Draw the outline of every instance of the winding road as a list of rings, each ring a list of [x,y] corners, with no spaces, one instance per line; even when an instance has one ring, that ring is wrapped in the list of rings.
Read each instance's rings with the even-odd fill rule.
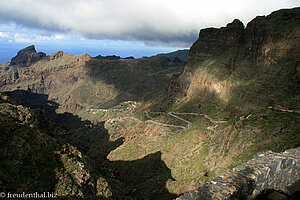
[[[296,110],[291,110],[283,108],[275,108],[271,106],[267,108],[271,109],[284,112],[297,113],[299,113],[300,115],[300,111]]]
[[[170,115],[172,117],[182,121],[186,123],[187,124],[186,128],[185,126],[178,126],[170,124],[166,124],[155,121],[154,121],[152,117],[151,118],[146,110],[145,112],[146,116],[152,120],[148,120],[148,121],[165,126],[180,128],[185,129],[189,129],[191,125],[191,122],[178,116],[179,115],[187,115],[202,116],[209,120],[212,123],[216,125],[207,128],[209,129],[213,129],[217,127],[217,124],[226,123],[226,121],[222,120],[215,120],[210,117],[209,116],[205,114],[191,113],[187,113],[169,112],[168,115]],[[162,112],[153,112],[151,113],[158,114],[165,114]]]
[[[215,129],[218,125],[219,124],[225,123],[228,121],[222,120],[215,120],[206,114],[191,113],[183,112],[184,113],[176,112],[169,112],[167,113],[168,115],[181,121],[187,124],[186,126],[177,125],[171,124],[162,123],[155,120],[154,119],[154,118],[149,115],[149,113],[158,114],[166,114],[165,112],[152,112],[144,111],[147,118],[149,118],[149,120],[144,121],[147,123],[154,123],[163,126],[167,127],[180,128],[185,130],[189,129],[192,123],[192,122],[185,119],[179,116],[183,115],[202,116],[206,118],[208,121],[214,125],[207,127],[207,129],[211,130]],[[296,113],[300,113],[300,111],[296,110],[291,110],[283,108],[279,108],[269,107],[267,108],[271,109],[284,112]],[[131,116],[132,117],[125,117],[122,119],[129,119],[134,120],[139,122],[143,122],[143,121]],[[242,119],[241,120],[250,118],[253,115],[251,114],[245,118],[243,115],[240,119]],[[89,110],[93,111],[92,109]]]

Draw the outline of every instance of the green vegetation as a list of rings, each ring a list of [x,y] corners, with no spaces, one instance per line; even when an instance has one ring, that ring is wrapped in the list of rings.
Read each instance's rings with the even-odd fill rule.
[[[90,174],[91,171],[87,165],[83,155],[74,146],[67,144],[62,140],[46,134],[53,131],[50,126],[47,131],[41,130],[42,122],[41,115],[37,117],[34,111],[20,105],[14,105],[8,102],[0,103],[0,136],[1,142],[0,157],[1,161],[0,168],[0,173],[1,187],[2,191],[20,193],[24,192],[29,193],[34,193],[53,192],[60,197],[76,198],[91,198],[95,197],[94,190],[97,189],[97,195],[100,199],[104,197],[107,198],[112,195],[106,181],[98,175],[97,186],[93,178]],[[61,135],[57,130],[56,134]],[[6,96],[1,94],[2,98]]]
[[[7,94],[0,94],[0,138],[1,148],[0,181],[3,191],[20,191],[35,192],[52,191],[65,198],[124,199],[172,199],[186,191],[197,188],[215,177],[245,162],[262,152],[269,150],[278,152],[300,146],[300,104],[299,63],[297,59],[295,36],[300,23],[278,20],[286,16],[276,12],[272,17],[261,17],[256,19],[255,33],[238,44],[231,45],[224,42],[226,48],[220,47],[218,42],[212,41],[216,51],[199,54],[190,51],[191,61],[185,67],[183,62],[170,60],[183,52],[138,59],[100,60],[92,58],[86,54],[76,56],[66,53],[57,58],[53,55],[23,68],[10,66],[6,63],[0,65],[1,90],[26,90],[28,94],[39,93],[28,101],[12,94],[23,93],[18,91]],[[39,102],[39,95],[44,96],[44,101]],[[205,45],[208,40],[202,40],[201,44]]]

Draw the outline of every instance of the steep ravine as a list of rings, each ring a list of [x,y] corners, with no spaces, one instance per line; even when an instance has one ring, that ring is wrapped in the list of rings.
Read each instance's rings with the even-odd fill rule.
[[[237,19],[221,29],[209,28],[200,31],[198,40],[194,43],[189,52],[189,59],[182,75],[170,81],[168,93],[160,96],[147,105],[141,107],[138,116],[146,122],[150,119],[157,123],[140,123],[123,120],[107,126],[110,132],[115,135],[119,131],[124,132],[124,144],[109,154],[109,160],[132,159],[143,157],[149,152],[162,151],[162,159],[171,170],[174,180],[167,181],[166,185],[169,191],[178,194],[192,189],[196,189],[207,181],[221,174],[267,150],[278,152],[300,146],[299,129],[300,115],[296,112],[284,112],[272,108],[284,106],[284,110],[299,110],[300,78],[297,71],[299,63],[299,42],[298,37],[300,26],[299,20],[300,14],[300,8],[278,10],[269,15],[258,17],[248,23],[246,27]],[[213,119],[218,119],[227,122],[215,126],[203,116]],[[171,116],[167,113],[193,113],[196,115],[177,116]]]

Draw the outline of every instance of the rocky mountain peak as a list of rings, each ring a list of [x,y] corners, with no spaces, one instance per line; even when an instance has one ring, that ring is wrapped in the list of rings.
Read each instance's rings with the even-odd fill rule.
[[[228,23],[226,27],[216,28],[208,28],[200,30],[199,36],[198,40],[194,43],[190,50],[189,57],[189,59],[193,59],[196,57],[205,57],[215,55],[215,54],[220,52],[225,49],[227,49],[233,47],[237,45],[243,40],[244,34],[244,26],[242,22],[237,19],[235,19],[232,23]]]
[[[27,47],[26,47],[18,52],[18,54],[22,54],[31,52],[36,53],[37,53],[34,45],[32,45]]]
[[[50,60],[58,59],[59,58],[63,56],[64,55],[64,51],[59,51],[54,53],[53,53],[49,56]]]
[[[19,51],[16,56],[12,58],[10,65],[12,66],[17,65],[22,67],[26,67],[32,64],[33,63],[38,61],[46,57],[46,54],[42,52],[39,52],[37,53],[34,45],[31,45]]]
[[[200,40],[203,40],[213,42],[220,42],[230,44],[238,43],[242,38],[244,29],[244,26],[242,22],[237,19],[236,19],[231,23],[227,24],[227,26],[226,27],[216,28],[208,28],[200,30],[199,37]]]
[[[262,49],[263,46],[268,46],[268,48],[275,48],[273,44],[279,41],[298,37],[300,13],[300,8],[295,8],[291,9],[284,9],[274,12],[267,16],[259,16],[248,23],[246,29],[240,20],[236,19],[225,27],[217,28],[208,28],[200,30],[199,37],[197,41],[192,46],[189,53],[189,62],[195,62],[203,60],[208,56],[212,56],[236,46],[243,44],[247,47],[248,51],[246,54],[253,53],[251,54],[259,55],[264,53],[267,51]]]

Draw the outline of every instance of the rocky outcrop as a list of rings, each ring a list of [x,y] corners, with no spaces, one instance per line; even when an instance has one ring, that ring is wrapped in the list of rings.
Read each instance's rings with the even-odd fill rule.
[[[50,123],[50,112],[43,110],[48,103],[40,101],[40,105],[35,104],[31,104],[30,108],[26,106],[17,104],[18,101],[25,105],[27,101],[35,100],[39,101],[41,95],[28,93],[23,91],[16,91],[10,94],[4,93],[0,93],[0,124],[1,142],[0,157],[2,161],[0,164],[1,171],[0,176],[0,188],[3,193],[23,191],[29,193],[33,191],[42,192],[45,190],[56,194],[59,198],[74,199],[109,199],[112,195],[111,189],[106,180],[100,174],[95,176],[91,173],[93,170],[91,163],[84,158],[86,158],[76,147],[71,145],[67,142],[55,137],[64,135],[65,130]],[[32,99],[27,99],[30,95]]]
[[[230,23],[225,27],[219,28],[208,28],[200,30],[199,37],[199,38],[193,45],[190,50],[189,57],[189,61],[194,59],[198,57],[205,57],[214,55],[222,51],[223,50],[239,45],[243,39],[244,33],[244,26],[242,22],[237,19],[236,19],[231,23]]]
[[[244,105],[251,103],[254,106],[260,105],[267,106],[289,97],[292,98],[299,90],[299,75],[300,53],[299,49],[300,43],[300,8],[293,8],[276,11],[267,16],[259,16],[249,22],[245,28],[240,20],[235,20],[225,27],[219,28],[207,28],[200,31],[198,40],[193,44],[189,52],[188,62],[182,75],[170,84],[169,91],[174,91],[179,94],[175,97],[180,101],[188,101],[194,98],[203,99],[213,99],[215,103],[226,106],[230,104],[240,110],[244,109]],[[271,96],[269,91],[273,91]]]
[[[252,55],[255,59],[257,65],[262,66],[269,66],[272,64],[276,64],[279,60],[283,59],[287,60],[289,59],[293,59],[300,56],[299,49],[300,41],[299,43],[300,25],[300,8],[295,8],[293,9],[285,9],[273,12],[273,13],[267,16],[259,16],[257,17],[247,24],[247,26],[245,30],[243,43],[246,48],[246,55]]]
[[[245,56],[250,54],[255,56],[255,58],[263,56],[265,60],[265,54],[268,54],[273,57],[283,56],[287,55],[281,52],[289,48],[286,45],[279,47],[275,42],[285,39],[296,38],[296,35],[299,35],[300,8],[295,8],[293,9],[284,9],[274,12],[267,16],[259,16],[248,23],[245,29],[244,28],[243,23],[236,19],[225,27],[219,28],[209,28],[200,30],[199,37],[197,41],[191,47],[189,55],[189,62],[193,62],[201,60],[206,57],[215,55],[225,50],[244,44],[247,50],[243,52]],[[299,41],[294,43],[298,43],[298,49],[299,47]],[[273,52],[277,50],[279,52]],[[261,62],[257,63],[261,65]]]
[[[299,21],[300,19],[300,8],[296,8],[292,9],[284,9],[276,11],[271,14],[267,16],[259,16],[255,18],[247,24],[245,31],[245,35],[244,42],[248,48],[253,49],[256,47],[262,46],[265,43],[276,42],[274,41],[282,40],[283,37],[289,38],[295,36],[289,30],[295,28],[300,25]],[[293,27],[289,27],[290,24]]]
[[[60,107],[59,110],[63,112],[73,113],[77,113],[79,111],[83,109],[84,108],[75,101],[70,102],[69,104],[65,104]]]
[[[15,66],[14,65],[22,67],[27,67],[31,65],[31,64],[40,60],[47,56],[46,55],[46,54],[41,52],[37,53],[35,49],[34,44],[23,49],[18,52],[17,56],[13,57],[10,63],[11,66]]]
[[[59,58],[63,56],[64,55],[64,51],[59,51],[54,53],[53,53],[49,56],[50,60],[54,60]]]
[[[263,192],[272,190],[279,191],[287,196],[291,196],[300,189],[292,186],[300,180],[300,148],[288,150],[282,153],[276,153],[269,151],[258,156],[249,161],[218,177],[194,191],[190,191],[177,198],[177,200],[202,199],[204,200],[209,199],[217,199],[221,200],[230,199],[253,199]]]

